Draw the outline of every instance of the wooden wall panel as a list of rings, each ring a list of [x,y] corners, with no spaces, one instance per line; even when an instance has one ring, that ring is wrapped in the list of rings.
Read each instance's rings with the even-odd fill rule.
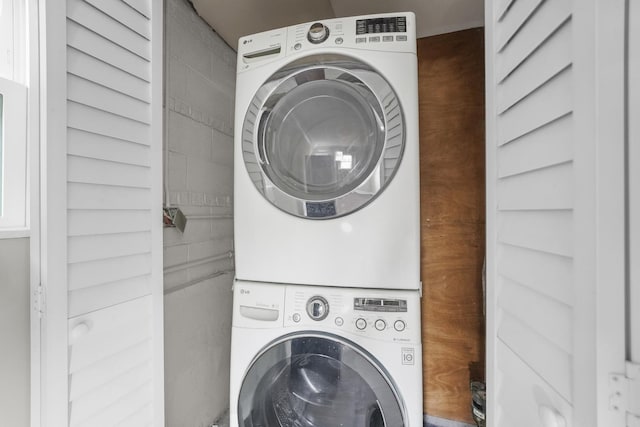
[[[469,382],[476,379],[484,380],[484,335],[482,269],[485,250],[484,83],[484,49],[483,28],[419,39],[418,44],[420,114],[421,197],[423,313],[424,410],[428,415],[471,423]]]

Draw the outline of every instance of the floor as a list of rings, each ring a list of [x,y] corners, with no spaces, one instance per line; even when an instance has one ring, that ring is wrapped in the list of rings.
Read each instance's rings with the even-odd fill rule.
[[[425,415],[424,420],[424,427],[477,427],[474,425],[461,422],[457,421],[453,421],[433,416]]]

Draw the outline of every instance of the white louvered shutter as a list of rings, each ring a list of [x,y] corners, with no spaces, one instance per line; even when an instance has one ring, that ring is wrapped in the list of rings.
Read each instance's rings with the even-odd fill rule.
[[[624,272],[625,268],[624,181],[624,0],[486,0],[487,118],[487,352],[488,426],[497,427],[567,427],[624,426],[610,422],[608,375],[624,364]]]
[[[41,30],[43,55],[42,199],[43,213],[42,259],[46,306],[43,320],[41,426],[163,426],[162,233],[161,207],[162,165],[162,2],[158,0],[67,0],[40,3],[45,24]]]

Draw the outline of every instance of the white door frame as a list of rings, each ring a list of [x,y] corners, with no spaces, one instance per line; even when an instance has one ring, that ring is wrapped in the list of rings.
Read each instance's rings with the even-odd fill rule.
[[[40,255],[41,277],[46,308],[41,322],[40,383],[40,427],[68,425],[68,397],[67,276],[67,231],[66,134],[66,91],[66,2],[40,2],[40,85],[41,92],[40,103],[41,140],[40,151],[41,166],[40,187],[41,196],[40,241]]]
[[[630,274],[629,281],[629,303],[628,307],[629,315],[629,352],[630,360],[635,363],[640,363],[640,222],[638,218],[640,214],[640,87],[637,77],[640,73],[640,4],[636,1],[629,1],[628,36],[628,68],[626,78],[628,86],[627,117],[628,132],[627,137],[628,161],[627,169],[628,173],[629,197],[629,251]]]
[[[595,163],[596,177],[596,252],[595,256],[596,280],[595,298],[596,320],[596,332],[597,420],[598,426],[626,426],[624,411],[615,412],[610,409],[610,373],[625,373],[626,347],[626,235],[627,231],[625,219],[626,214],[625,139],[625,93],[626,89],[625,74],[626,0],[597,0],[595,11],[595,84],[595,106],[594,117],[596,141]]]
[[[39,427],[41,414],[41,313],[43,301],[41,294],[41,265],[40,258],[41,254],[40,217],[41,198],[40,185],[40,49],[40,19],[39,0],[28,0],[27,5],[28,51],[27,62],[28,84],[28,106],[27,133],[28,143],[27,154],[28,164],[27,187],[29,191],[28,208],[28,225],[30,232],[30,366],[30,427]]]

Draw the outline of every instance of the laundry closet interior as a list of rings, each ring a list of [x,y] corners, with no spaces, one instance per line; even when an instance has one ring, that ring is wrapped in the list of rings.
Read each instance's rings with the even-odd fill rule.
[[[0,424],[22,427],[94,426],[319,427],[475,427],[486,414],[489,426],[617,427],[640,420],[640,409],[626,391],[637,392],[640,355],[639,288],[640,151],[631,141],[639,135],[640,87],[630,76],[640,75],[640,6],[625,0],[447,0],[322,0],[318,1],[202,0],[0,0],[0,67]],[[486,409],[480,393],[472,403],[471,383],[487,385]]]
[[[484,258],[484,49],[483,29],[478,27],[420,38],[417,42],[420,161],[420,244],[421,248],[423,393],[424,413],[437,418],[471,424],[469,381],[484,381],[484,333],[482,271]],[[168,47],[169,69],[168,84],[169,103],[176,99],[176,112],[169,113],[184,122],[178,106],[184,97],[179,86],[172,90],[172,77],[199,64],[200,57],[194,55],[190,64],[182,41],[173,45],[170,37]],[[185,20],[174,20],[169,16],[169,35],[174,31],[182,37],[190,33],[176,27]],[[243,162],[237,162],[235,173],[245,173]],[[178,2],[174,2],[173,11],[185,13]],[[183,411],[170,403],[175,409],[175,420],[179,419]],[[231,11],[229,23],[242,18]],[[288,24],[283,21],[281,25],[262,26],[266,30]],[[166,250],[178,250],[171,244],[165,243]],[[295,24],[303,18],[292,18],[287,23]],[[174,364],[175,375],[183,369]],[[317,10],[318,17],[329,11]],[[233,73],[233,67],[227,66],[227,73]],[[176,331],[175,340],[183,341]],[[220,280],[232,281],[230,275]],[[177,231],[168,230],[172,234],[178,235]],[[224,307],[225,317],[230,315]],[[254,279],[261,280],[256,272]],[[189,19],[198,20],[192,14]]]
[[[166,426],[203,425],[228,417],[233,284],[237,259],[234,244],[234,118],[238,37],[270,29],[340,17],[389,13],[395,26],[406,22],[402,10],[378,3],[319,2],[289,10],[282,3],[277,12],[266,3],[254,2],[250,20],[240,4],[173,0],[161,2],[125,1],[109,6],[82,0],[71,0],[64,9],[54,10],[32,0],[21,13],[35,23],[39,13],[52,23],[41,28],[40,77],[32,70],[26,81],[41,82],[43,106],[51,115],[41,126],[43,163],[53,166],[30,176],[31,182],[40,182],[40,197],[32,190],[32,232],[26,236],[0,240],[2,267],[17,285],[3,290],[2,301],[23,301],[2,310],[17,327],[1,331],[14,350],[3,367],[11,381],[0,387],[8,419],[18,427],[37,415],[51,422],[68,418],[72,424],[96,421],[110,413],[126,413],[131,402],[160,398],[149,384],[161,369],[164,379],[164,417]],[[422,384],[409,387],[421,391],[423,412],[411,414],[422,422],[423,415],[471,424],[469,381],[484,381],[484,333],[482,279],[484,250],[484,81],[483,6],[456,6],[453,18],[427,19],[429,35],[419,31],[417,43],[417,124],[413,118],[413,154],[400,160],[414,164],[421,205],[413,205],[416,231],[411,238],[421,253],[410,288],[423,290],[419,309],[408,303],[421,331]],[[147,205],[149,187],[153,198],[162,193],[165,206],[185,216],[185,228],[165,227],[162,231],[163,359],[145,353],[144,342],[157,333],[137,328],[158,315],[147,287],[157,281],[157,240],[148,240],[158,229],[146,225],[153,203]],[[47,296],[47,331],[35,330],[40,314],[30,311],[41,282],[56,290],[68,286],[68,293]],[[144,126],[158,122],[157,97],[161,92],[163,128],[146,135]],[[404,225],[391,216],[379,219],[382,230]],[[387,327],[400,331],[405,318],[389,316]],[[117,394],[112,387],[126,372],[134,374]],[[63,346],[53,331],[65,331],[70,347]],[[42,348],[56,348],[36,356],[33,343],[42,340]],[[150,147],[162,139],[161,163]],[[60,258],[43,256],[46,241]],[[406,298],[390,295],[385,302],[406,304]],[[353,292],[349,300],[366,299],[369,294]],[[102,377],[90,374],[103,367],[110,371]],[[385,246],[372,240],[361,248]],[[113,344],[116,336],[126,337],[127,343]],[[68,383],[59,372],[70,368]],[[48,190],[67,197],[45,197]],[[42,368],[42,379],[28,376]],[[68,395],[68,412],[59,411]],[[164,40],[160,59],[156,40]],[[65,52],[67,64],[58,63],[61,53]],[[375,207],[382,197],[361,208]],[[226,41],[220,33],[235,31]],[[47,398],[37,399],[37,386]],[[201,17],[214,10],[208,23]],[[417,19],[424,26],[426,10]],[[158,69],[164,74],[161,83],[156,78]],[[153,19],[162,10],[162,22]],[[144,419],[143,411],[131,419]],[[42,256],[34,268],[33,257]]]

